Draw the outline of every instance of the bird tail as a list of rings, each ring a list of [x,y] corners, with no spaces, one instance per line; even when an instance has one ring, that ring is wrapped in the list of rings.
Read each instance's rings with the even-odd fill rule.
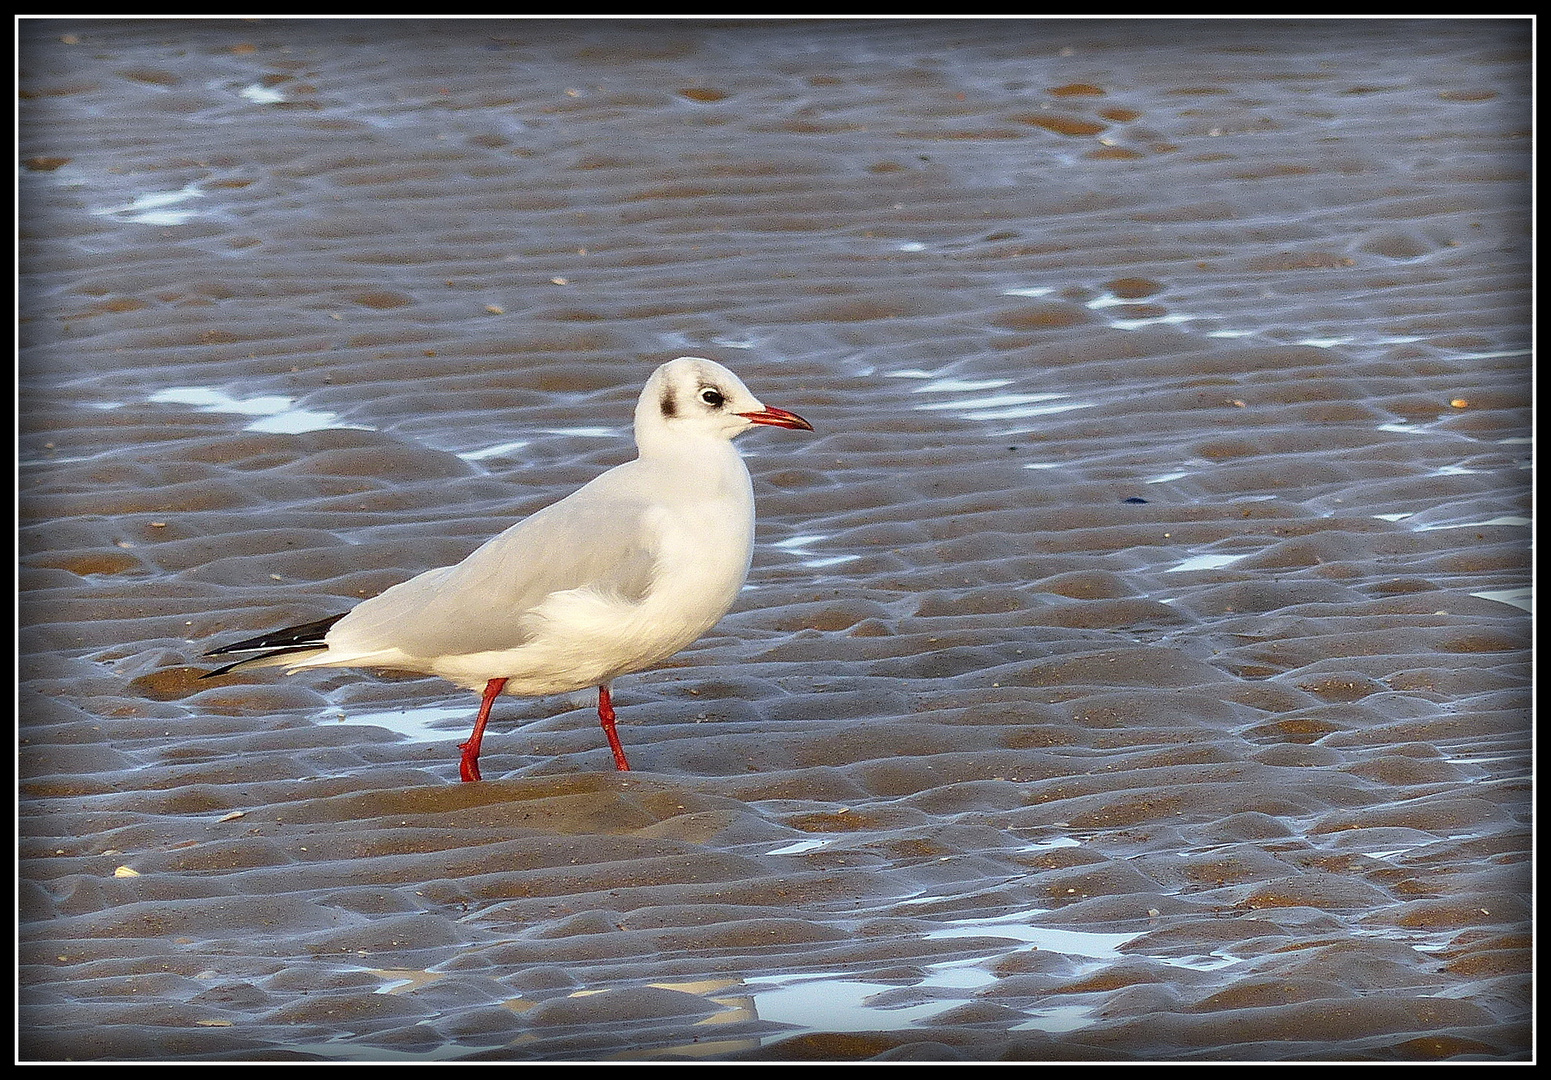
[[[264,634],[208,651],[204,656],[218,656],[243,652],[256,652],[260,654],[243,658],[201,675],[202,679],[217,677],[242,666],[278,666],[328,651],[324,640],[328,630],[343,617],[342,613],[319,620]]]

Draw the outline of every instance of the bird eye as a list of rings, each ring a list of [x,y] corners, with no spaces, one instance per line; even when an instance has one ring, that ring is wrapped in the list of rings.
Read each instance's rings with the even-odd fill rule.
[[[700,395],[700,399],[706,404],[712,407],[718,407],[723,404],[725,399],[722,393],[713,387],[708,387],[701,390]]]

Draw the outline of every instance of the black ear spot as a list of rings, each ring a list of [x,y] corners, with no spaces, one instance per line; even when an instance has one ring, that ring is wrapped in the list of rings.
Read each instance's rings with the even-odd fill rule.
[[[676,405],[671,387],[664,387],[660,397],[660,411],[663,417],[667,419],[673,418],[676,414]]]

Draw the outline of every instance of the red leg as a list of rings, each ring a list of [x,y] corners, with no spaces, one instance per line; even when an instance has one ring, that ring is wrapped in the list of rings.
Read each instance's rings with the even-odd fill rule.
[[[484,691],[481,705],[472,734],[469,740],[459,746],[463,752],[460,762],[460,774],[463,782],[478,781],[482,779],[478,765],[478,759],[484,731],[494,702],[501,692],[507,682],[507,678],[489,679]]]
[[[614,756],[617,771],[630,771],[630,767],[616,732],[616,716],[612,706],[608,687],[606,683],[599,687],[599,696],[598,709],[600,722]]]

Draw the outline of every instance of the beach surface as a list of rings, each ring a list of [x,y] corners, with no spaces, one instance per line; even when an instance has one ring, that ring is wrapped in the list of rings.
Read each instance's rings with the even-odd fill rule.
[[[1527,21],[27,21],[20,22],[20,1059],[24,1061],[1523,1061],[1531,1047],[1530,26]],[[818,430],[743,436],[759,507],[753,569],[734,612],[672,661],[613,686],[630,773],[616,773],[588,695],[498,702],[475,785],[457,777],[477,698],[435,678],[344,670],[199,679],[212,646],[337,613],[419,572],[445,564],[631,455],[631,408],[649,371],[677,355],[709,356]]]

